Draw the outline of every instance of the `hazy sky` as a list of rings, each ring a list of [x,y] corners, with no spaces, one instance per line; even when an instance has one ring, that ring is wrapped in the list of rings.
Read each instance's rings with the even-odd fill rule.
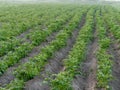
[[[120,1],[120,0],[105,0],[108,1]]]
[[[0,1],[25,1],[26,2],[26,1],[28,2],[28,1],[60,1],[60,0],[0,0]],[[105,0],[105,1],[120,1],[120,0]],[[63,0],[62,1],[63,1]],[[69,1],[69,0],[68,0]],[[71,0],[70,0],[71,1]],[[78,0],[79,1],[79,0]],[[83,0],[84,1],[84,0]],[[89,1],[89,0],[88,1]],[[91,0],[90,0],[91,1]]]

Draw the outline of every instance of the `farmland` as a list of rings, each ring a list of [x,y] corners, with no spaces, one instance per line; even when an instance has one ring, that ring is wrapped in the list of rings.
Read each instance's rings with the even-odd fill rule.
[[[120,90],[120,12],[119,7],[106,4],[102,5],[95,4],[91,5],[77,4],[51,4],[46,3],[42,4],[25,4],[4,6],[0,6],[0,90]]]

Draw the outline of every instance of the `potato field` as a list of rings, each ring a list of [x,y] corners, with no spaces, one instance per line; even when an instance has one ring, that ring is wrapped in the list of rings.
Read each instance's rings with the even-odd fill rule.
[[[120,90],[120,10],[114,6],[106,4],[102,5],[94,4],[90,5],[80,4],[49,4],[26,4],[18,5],[0,6],[0,90]]]

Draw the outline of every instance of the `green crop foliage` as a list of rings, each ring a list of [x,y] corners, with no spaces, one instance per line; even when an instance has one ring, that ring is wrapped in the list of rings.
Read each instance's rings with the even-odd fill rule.
[[[64,4],[63,3],[59,4],[55,3],[56,4],[41,3],[43,4],[23,4],[9,5],[7,6],[0,3],[0,90],[22,90],[26,88],[26,84],[37,76],[41,78],[46,80],[42,82],[40,80],[40,86],[43,83],[49,85],[51,90],[72,90],[76,87],[73,86],[76,75],[81,77],[86,78],[85,84],[89,77],[92,71],[96,73],[95,77],[96,81],[95,89],[99,89],[110,90],[114,87],[110,81],[114,81],[114,77],[113,71],[114,67],[112,59],[113,59],[112,53],[113,55],[117,53],[113,53],[114,49],[110,50],[111,47],[114,48],[114,42],[119,45],[115,48],[116,51],[120,49],[119,42],[120,44],[120,20],[119,13],[120,15],[120,10],[115,8],[115,6],[111,6],[106,4],[102,5],[98,5],[93,4],[89,5],[77,4],[72,4],[68,3]],[[54,56],[57,64],[54,69],[59,68],[59,62],[60,64],[60,70],[53,72],[46,71],[46,66],[54,60]],[[95,71],[91,70],[92,66],[88,63],[90,60],[86,63],[85,59],[93,58],[95,57],[97,61]],[[92,57],[86,57],[91,55],[91,51],[88,53],[89,49],[96,52],[92,52]],[[56,54],[58,55],[59,52],[61,52],[58,61],[57,60]],[[86,70],[84,71],[84,64],[90,68],[85,67]],[[83,81],[83,86],[86,90],[87,86],[86,88]],[[72,45],[68,45],[69,43],[73,43]],[[41,75],[45,72],[45,76]],[[6,74],[7,74],[11,74],[7,76],[6,78]],[[78,36],[72,36],[76,34]],[[66,51],[64,53],[64,47]],[[8,72],[10,68],[10,73]],[[87,71],[90,70],[90,73]],[[8,82],[5,81],[8,79]],[[49,74],[49,76],[46,75]]]
[[[21,80],[24,82],[22,83],[18,83],[20,87],[19,89],[21,89],[23,88],[22,84],[23,84],[27,81],[33,78],[37,75],[38,75],[41,70],[42,70],[44,66],[48,61],[48,59],[49,59],[53,56],[56,51],[60,50],[60,49],[65,47],[67,43],[67,40],[72,36],[72,32],[77,28],[82,19],[81,18],[86,11],[87,10],[81,10],[79,13],[80,8],[77,8],[74,12],[74,13],[69,10],[65,12],[69,14],[67,15],[64,14],[64,13],[54,21],[54,19],[48,26],[45,30],[41,31],[39,29],[33,32],[30,32],[28,36],[27,34],[27,38],[31,40],[32,41],[32,45],[30,42],[31,47],[33,48],[41,43],[46,40],[47,36],[51,35],[54,32],[61,31],[55,36],[57,37],[46,46],[42,48],[40,54],[37,55],[32,58],[29,59],[29,61],[21,65],[19,65],[19,67],[15,69],[14,73],[16,79],[14,79],[10,84],[6,85],[5,89],[9,89],[13,88],[13,90],[17,88],[12,86],[14,85],[17,78],[17,80]],[[3,72],[4,72],[6,68],[7,68],[13,64],[17,63],[13,61],[15,61],[14,59],[12,62],[12,58],[11,60],[7,67],[6,66],[4,70],[4,68],[0,71]],[[22,50],[21,48],[20,51],[16,50],[14,51],[21,53],[23,55],[25,55]],[[16,57],[19,59],[17,59],[19,62],[20,57]],[[14,56],[10,57],[13,58],[13,57]],[[85,8],[87,7],[82,7]],[[75,15],[73,14],[76,13]]]
[[[97,51],[96,56],[98,61],[97,62],[98,66],[97,64],[97,76],[96,74],[97,78],[96,77],[97,81],[97,87],[102,88],[106,89],[104,90],[109,90],[111,88],[109,84],[113,77],[112,74],[112,61],[110,60],[111,58],[111,56],[108,52],[108,50],[110,46],[111,42],[110,38],[107,37],[107,29],[104,24],[105,24],[104,19],[103,21],[101,16],[99,16],[99,12],[97,12],[97,19],[99,23],[97,23],[98,39],[98,43],[99,47]]]
[[[77,39],[76,43],[73,47],[69,54],[68,58],[64,60],[65,70],[60,72],[60,73],[55,75],[55,79],[50,79],[50,84],[52,88],[52,90],[72,90],[72,88],[71,83],[75,75],[77,75],[79,72],[76,70],[78,69],[80,64],[82,63],[85,58],[85,54],[87,45],[90,41],[92,37],[92,29],[93,31],[92,27],[93,23],[90,22],[93,22],[93,17],[90,17],[89,19],[89,17],[93,12],[92,8],[87,14],[87,19],[85,24],[81,30],[80,29],[79,35]]]

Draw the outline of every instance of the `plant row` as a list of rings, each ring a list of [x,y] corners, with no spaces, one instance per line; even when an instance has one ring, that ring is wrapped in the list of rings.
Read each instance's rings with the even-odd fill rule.
[[[66,46],[68,38],[70,38],[72,34],[72,33],[76,28],[78,24],[82,18],[83,13],[78,12],[72,19],[69,24],[69,25],[64,28],[63,31],[59,32],[59,33],[56,38],[56,39],[51,42],[50,45],[47,46],[42,48],[42,49],[41,53],[34,57],[29,60],[30,61],[26,63],[22,65],[21,65],[15,70],[14,74],[16,78],[16,79],[11,82],[11,83],[6,86],[5,90],[8,89],[13,90],[18,89],[16,90],[21,90],[23,87],[25,82],[31,79],[35,76],[39,74],[42,69],[47,62],[48,59],[52,57],[55,52],[62,48]],[[83,12],[85,12],[84,10]]]
[[[98,35],[97,33],[98,39],[98,49],[96,54],[97,60],[97,71],[96,75],[97,79],[97,87],[100,88],[104,88],[106,90],[110,89],[110,88],[109,84],[112,79],[112,61],[110,60],[111,56],[112,55],[108,54],[108,50],[110,45],[110,40],[107,36],[107,31],[104,24],[105,24],[105,23],[101,16],[100,15],[99,10],[96,14],[96,19],[97,23],[96,28],[97,26],[97,31]]]
[[[43,23],[45,19],[48,20],[52,17],[57,16],[62,13],[62,12],[67,10],[69,11],[75,8],[66,7],[62,7],[62,8],[59,6],[54,6],[57,8],[52,8],[54,7],[47,5],[49,6],[42,6],[44,5],[38,6],[39,5],[34,6],[34,9],[32,5],[28,6],[26,6],[20,7],[22,6],[11,7],[9,12],[9,7],[8,10],[4,13],[8,14],[0,18],[1,25],[0,32],[0,40],[1,40],[5,41],[10,39],[22,33],[30,28],[34,26],[39,25]],[[52,11],[52,15],[51,13]]]
[[[1,46],[0,51],[0,56],[2,56],[6,54],[10,51],[12,51],[16,48],[14,47],[17,47],[23,42],[26,37],[24,39],[23,37],[21,41],[21,39],[16,39],[16,37],[11,39],[10,39],[6,41],[2,40],[0,44],[0,48]],[[49,24],[53,22],[54,22],[56,21],[52,18],[55,18],[55,14],[56,15],[54,12],[52,16],[51,14],[48,18],[48,15],[50,12],[48,14],[44,15],[44,17],[40,19],[39,18],[39,22],[43,22],[42,23],[41,25],[37,25],[35,26],[36,28],[33,27],[31,30],[31,35],[34,31],[35,30],[36,32],[36,29],[42,32],[42,28],[43,30],[42,26],[45,24],[47,23],[44,22],[47,22],[48,25],[49,22]],[[60,15],[56,17],[60,17],[60,16],[63,17],[63,15],[59,13],[59,14]],[[3,31],[6,33],[11,33],[5,30]],[[64,11],[60,11],[64,13],[65,12],[67,11],[65,9]],[[69,10],[68,9],[67,13],[71,12]],[[2,33],[0,34],[5,34],[3,33]],[[15,33],[14,31],[13,33]]]
[[[93,15],[95,7],[92,7],[87,14],[86,22],[82,29],[80,30],[79,35],[77,38],[76,42],[72,49],[69,53],[68,58],[64,60],[64,66],[65,70],[60,72],[60,73],[55,75],[55,79],[51,78],[53,79],[50,79],[50,83],[51,87],[52,90],[72,90],[72,81],[77,74],[82,73],[77,69],[80,68],[80,64],[84,61],[86,56],[86,52],[87,46],[91,39],[92,39],[93,25],[94,27],[93,18],[94,18]]]
[[[37,35],[33,34],[34,35],[35,35],[33,42],[32,40],[33,43],[32,44],[25,42],[27,43],[24,43],[18,47],[14,49],[16,50],[12,51],[9,51],[7,55],[4,56],[0,62],[1,66],[0,64],[0,74],[3,74],[6,69],[11,66],[18,62],[19,62],[20,59],[26,57],[29,52],[34,48],[35,48],[35,46],[40,44],[41,42],[45,41],[48,36],[54,32],[56,32],[62,29],[63,27],[60,25],[64,25],[65,27],[64,23],[68,20],[70,19],[72,14],[69,14],[69,18],[67,15],[62,15],[63,17],[62,18],[64,19],[61,20],[61,17],[59,18],[57,24],[56,22],[52,28],[45,31],[42,31],[35,34]]]
[[[115,12],[114,8],[106,8],[103,10],[105,22],[107,23],[106,27],[109,31],[110,32],[111,32],[115,39],[118,39],[116,40],[120,41],[120,36],[119,38],[120,34],[120,24],[119,24],[117,19],[116,21],[116,17],[118,17],[118,15],[114,13],[118,12],[117,11]],[[105,12],[108,11],[108,13]],[[107,9],[107,10],[106,11],[106,9]]]
[[[41,33],[45,33],[45,31],[44,32],[42,32],[42,29],[43,29],[41,24],[41,26],[37,26],[31,30],[31,32],[30,32],[31,33],[26,35],[26,37],[21,40],[21,39],[16,39],[15,37],[14,39],[11,39],[9,41],[6,42],[6,41],[1,41],[1,43],[0,43],[0,47],[2,47],[0,48],[0,56],[2,56],[8,53],[9,51],[13,51],[15,49],[15,47],[17,47],[20,46],[24,39],[27,38],[29,36],[31,38],[32,37],[33,39],[35,39],[35,40],[33,40],[33,43],[35,43],[35,40],[36,40],[36,42],[38,43],[38,40],[40,39],[40,35]],[[47,18],[46,19],[44,18],[45,21],[47,22],[47,24],[48,26],[46,26],[47,29],[46,30],[50,28],[47,28],[47,27],[52,25],[53,28],[55,28],[55,26],[56,24],[54,24],[54,26],[53,26],[53,23],[57,22],[56,23],[59,23],[60,19],[63,20],[64,18],[62,19],[62,17],[66,16],[67,17],[67,15],[61,14],[61,15],[57,16],[57,19],[54,19],[52,17],[49,16],[49,18],[52,18],[51,20],[49,19],[50,21],[46,21],[46,20],[48,20]],[[70,13],[69,9],[67,12],[65,9],[63,13],[66,12],[67,14],[70,15],[71,17],[68,18],[71,18],[72,17],[72,13],[74,13],[74,12]],[[37,33],[38,35],[36,35],[36,37],[39,36],[38,39],[36,40],[36,38],[35,38],[35,34]],[[58,29],[56,25],[56,29]],[[46,24],[45,22],[42,23]],[[71,14],[71,15],[70,14]],[[47,15],[48,16],[48,15]],[[45,16],[46,17],[46,16]],[[54,16],[55,17],[55,16]],[[66,18],[65,19],[66,19]],[[33,37],[32,37],[33,36]]]

